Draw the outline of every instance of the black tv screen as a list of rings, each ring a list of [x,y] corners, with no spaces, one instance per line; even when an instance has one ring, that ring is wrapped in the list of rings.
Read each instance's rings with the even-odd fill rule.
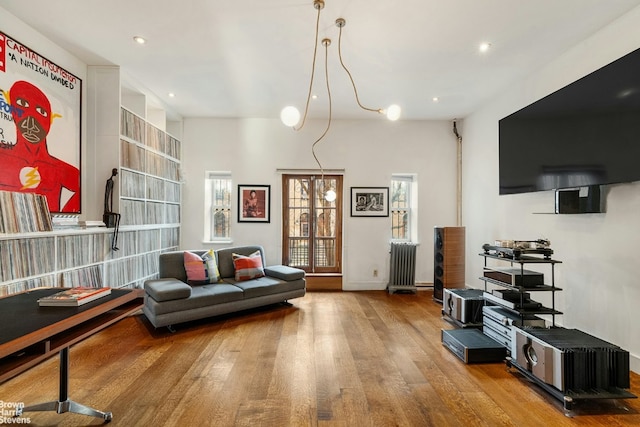
[[[499,121],[499,194],[509,194],[606,184],[640,181],[640,48]]]

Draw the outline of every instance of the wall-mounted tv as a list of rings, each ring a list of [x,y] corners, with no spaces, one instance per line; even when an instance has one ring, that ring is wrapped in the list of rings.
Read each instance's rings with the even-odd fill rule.
[[[499,191],[500,195],[567,188],[640,181],[640,48],[520,110],[499,121]]]

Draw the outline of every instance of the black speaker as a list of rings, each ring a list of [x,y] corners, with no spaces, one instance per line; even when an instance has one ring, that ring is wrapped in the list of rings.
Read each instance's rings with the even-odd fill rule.
[[[444,288],[465,288],[465,227],[434,227],[434,288],[433,299],[437,302],[442,303]]]
[[[601,197],[601,189],[599,185],[595,185],[586,187],[567,189],[560,189],[555,191],[555,214],[572,214],[595,213],[604,213],[603,199]]]
[[[555,194],[556,198],[556,206],[555,213],[560,214],[572,214],[579,213],[580,209],[580,197],[578,189],[570,189],[566,190],[557,190]]]

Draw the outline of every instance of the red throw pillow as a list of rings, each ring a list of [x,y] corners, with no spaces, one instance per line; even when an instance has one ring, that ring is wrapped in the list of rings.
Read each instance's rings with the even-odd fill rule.
[[[244,281],[266,276],[265,275],[262,263],[262,258],[260,252],[257,251],[248,256],[233,253],[232,256],[235,272],[235,281]]]

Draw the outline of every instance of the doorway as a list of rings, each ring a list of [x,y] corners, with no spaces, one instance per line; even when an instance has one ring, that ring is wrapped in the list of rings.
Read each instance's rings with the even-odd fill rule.
[[[283,249],[282,260],[283,264],[305,270],[310,280],[316,277],[342,276],[342,175],[338,175],[288,174],[283,176]],[[326,194],[330,190],[335,191],[336,195],[335,200],[327,200]]]

